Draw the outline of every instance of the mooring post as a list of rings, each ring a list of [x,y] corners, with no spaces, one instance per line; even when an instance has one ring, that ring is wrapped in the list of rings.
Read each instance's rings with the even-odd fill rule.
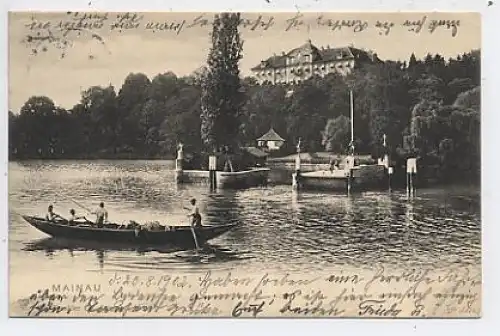
[[[415,193],[415,183],[414,178],[416,177],[417,171],[417,159],[415,158],[408,158],[407,161],[407,191],[409,196],[414,195]]]
[[[393,167],[388,167],[388,188],[390,193],[392,189],[392,179],[393,171]]]
[[[183,182],[183,144],[181,143],[180,142],[178,146],[177,157],[175,161],[176,166],[175,171],[175,180],[177,184],[179,184]]]
[[[210,155],[209,158],[209,178],[210,190],[216,190],[217,186],[216,168],[217,166],[216,162],[217,160],[216,155]]]
[[[347,192],[349,193],[351,192],[354,178],[354,172],[353,172],[355,165],[355,157],[352,153],[346,157],[345,165],[344,169],[347,169],[348,174],[346,174],[347,176]]]
[[[347,188],[347,193],[350,194],[352,187],[353,174],[353,170],[350,168],[349,169],[348,175]]]
[[[292,189],[295,190],[299,190],[300,188],[300,180],[301,160],[300,156],[301,150],[301,139],[299,138],[296,148],[297,150],[297,155],[295,161],[295,171],[292,175]]]

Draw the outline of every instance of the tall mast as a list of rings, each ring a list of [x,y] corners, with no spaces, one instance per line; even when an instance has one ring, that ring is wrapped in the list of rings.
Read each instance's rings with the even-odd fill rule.
[[[353,100],[353,94],[352,89],[349,91],[350,95],[350,114],[351,132],[351,148],[353,153],[352,153],[354,156],[354,119]]]

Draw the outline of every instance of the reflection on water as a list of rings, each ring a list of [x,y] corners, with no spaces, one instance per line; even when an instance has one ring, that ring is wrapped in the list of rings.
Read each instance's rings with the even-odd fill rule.
[[[381,263],[403,265],[426,265],[434,267],[456,264],[480,264],[480,202],[478,189],[464,188],[437,190],[420,190],[414,197],[408,198],[405,191],[389,193],[385,192],[347,195],[294,191],[287,185],[236,191],[210,191],[205,187],[184,186],[176,187],[170,165],[162,162],[134,161],[54,162],[10,163],[9,170],[10,244],[11,272],[21,274],[38,267],[49,267],[49,260],[56,260],[58,269],[70,271],[78,269],[99,270],[124,270],[214,268],[296,269],[311,270],[333,264],[359,266]],[[23,221],[19,214],[44,214],[48,203],[54,204],[56,212],[66,215],[72,207],[81,214],[86,212],[78,204],[93,208],[101,201],[105,202],[112,221],[119,223],[133,219],[140,222],[155,220],[171,225],[187,224],[188,220],[184,208],[193,196],[199,200],[204,223],[213,225],[237,222],[239,226],[208,244],[198,253],[180,250],[174,246],[140,247],[101,245],[91,242],[65,241],[47,237]]]
[[[87,241],[80,241],[49,237],[26,243],[22,250],[32,252],[39,251],[43,251],[47,257],[56,257],[58,252],[66,252],[70,257],[74,257],[76,252],[94,252],[98,263],[101,268],[105,267],[106,255],[111,252],[117,252],[130,253],[139,256],[145,256],[149,253],[154,252],[174,259],[178,262],[199,263],[208,262],[212,260],[216,260],[220,263],[240,259],[236,253],[222,247],[216,245],[206,244],[200,246],[200,250],[191,252],[185,251],[177,246],[173,245],[151,246],[132,246],[129,244],[107,243]]]

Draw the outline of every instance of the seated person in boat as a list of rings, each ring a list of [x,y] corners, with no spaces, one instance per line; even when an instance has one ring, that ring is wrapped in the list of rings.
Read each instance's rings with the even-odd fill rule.
[[[99,227],[103,227],[105,222],[107,222],[108,218],[108,213],[104,206],[104,204],[102,201],[99,206],[99,208],[92,212],[91,213],[96,215],[96,225]]]
[[[192,198],[190,202],[192,207],[191,210],[190,215],[189,213],[188,217],[191,217],[191,226],[198,227],[202,225],[201,222],[201,215],[200,215],[198,206],[196,204],[196,199]]]
[[[46,217],[47,220],[49,221],[53,221],[57,219],[65,219],[59,215],[55,213],[54,213],[53,209],[53,205],[49,205],[48,210]]]
[[[70,212],[70,218],[69,216],[68,221],[70,224],[74,224],[74,220],[75,221],[83,219],[86,221],[88,221],[85,216],[76,216],[76,213],[74,209],[71,209]]]

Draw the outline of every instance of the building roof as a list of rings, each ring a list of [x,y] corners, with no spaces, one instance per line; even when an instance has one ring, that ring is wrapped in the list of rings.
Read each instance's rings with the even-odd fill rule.
[[[259,138],[258,137],[257,141],[285,141],[284,139],[275,132],[273,128],[272,127],[269,131]]]
[[[297,48],[292,49],[287,53],[282,53],[282,55],[274,55],[263,61],[250,70],[254,70],[285,67],[287,57],[300,55],[301,54],[312,54],[312,62],[328,62],[336,60],[345,60],[356,59],[362,61],[374,61],[378,59],[376,55],[360,49],[349,46],[349,47],[330,48],[330,47],[320,49],[313,45],[309,39],[305,44]]]

